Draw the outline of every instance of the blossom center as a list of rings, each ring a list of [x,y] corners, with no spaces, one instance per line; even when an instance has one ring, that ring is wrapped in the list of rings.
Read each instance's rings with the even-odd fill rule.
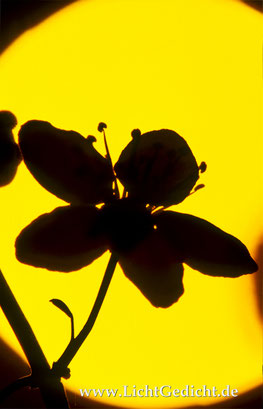
[[[145,207],[134,202],[127,198],[116,200],[109,204],[105,204],[101,210],[101,218],[103,230],[105,231],[110,239],[110,246],[113,251],[128,251],[132,249],[149,234],[153,231],[154,227],[153,219],[149,211]]]

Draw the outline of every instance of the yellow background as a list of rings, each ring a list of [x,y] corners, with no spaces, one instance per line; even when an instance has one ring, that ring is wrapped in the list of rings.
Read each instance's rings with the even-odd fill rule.
[[[114,162],[129,141],[131,129],[140,128],[142,132],[163,128],[174,129],[187,140],[198,162],[205,160],[209,167],[200,182],[207,187],[188,198],[174,209],[202,217],[242,240],[254,256],[261,238],[262,184],[262,140],[260,118],[262,108],[260,94],[262,21],[259,13],[236,1],[212,0],[189,1],[175,0],[84,0],[66,8],[19,38],[0,58],[1,98],[0,109],[9,109],[17,116],[19,124],[15,131],[28,119],[47,120],[57,127],[76,130],[84,135],[93,134],[98,138],[97,149],[105,155],[102,137],[96,130],[99,121],[106,122],[109,148]],[[124,384],[137,387],[170,385],[176,389],[188,385],[223,388],[229,384],[241,393],[260,383],[261,359],[260,318],[256,302],[254,278],[249,276],[233,279],[207,277],[186,267],[184,278],[185,293],[178,303],[166,310],[155,309],[124,276],[121,270],[117,269],[97,322],[90,336],[70,365],[72,376],[65,384],[72,388],[121,388]],[[14,257],[14,242],[21,229],[38,216],[64,203],[42,188],[21,163],[15,180],[0,191],[1,210],[0,227],[1,269],[31,324],[50,363],[58,359],[69,339],[70,326],[68,319],[48,301],[52,298],[61,298],[74,313],[77,331],[83,325],[89,313],[109,258],[108,253],[88,267],[71,274],[57,273],[22,265]],[[212,399],[180,398],[132,399],[105,399],[113,404],[131,407],[169,407],[212,403]],[[1,333],[13,348],[23,353],[1,312]]]

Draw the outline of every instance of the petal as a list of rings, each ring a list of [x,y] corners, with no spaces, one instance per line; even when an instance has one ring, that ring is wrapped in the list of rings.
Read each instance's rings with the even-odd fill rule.
[[[19,132],[19,144],[26,164],[31,173],[43,187],[60,198],[70,203],[77,204],[93,204],[105,202],[112,197],[112,188],[113,174],[110,163],[95,150],[92,144],[94,140],[93,138],[86,139],[77,132],[61,130],[54,127],[48,122],[32,120],[22,126]]]
[[[252,273],[257,270],[257,265],[250,255],[244,244],[232,235],[228,234],[205,220],[186,214],[169,211],[164,212],[155,216],[156,225],[160,233],[174,249],[176,261],[179,259],[193,268],[205,274],[213,276],[236,277],[246,274]]]
[[[197,163],[186,141],[174,131],[166,129],[148,132],[144,134],[135,136],[122,152],[118,161],[115,166],[117,176],[125,187],[131,197],[137,198],[143,203],[148,203],[156,206],[163,205],[167,206],[180,203],[189,194],[196,182],[199,176]]]
[[[11,112],[7,111],[0,111],[0,186],[4,186],[10,183],[13,179],[17,171],[17,168],[21,161],[21,154],[18,147],[14,140],[12,129],[16,126],[17,122],[15,116]]]
[[[16,241],[16,256],[19,261],[23,263],[52,270],[67,272],[77,270],[91,263],[103,254],[107,249],[106,241],[102,234],[98,232],[96,227],[99,219],[99,209],[91,206],[66,206],[57,208],[50,213],[42,215],[36,219],[21,232]]]
[[[120,253],[119,263],[122,268],[124,273],[135,285],[150,302],[156,307],[167,308],[177,301],[184,292],[182,281],[183,273],[183,265],[174,261],[174,255],[155,229],[144,241],[140,242],[136,248],[129,252],[124,253]]]

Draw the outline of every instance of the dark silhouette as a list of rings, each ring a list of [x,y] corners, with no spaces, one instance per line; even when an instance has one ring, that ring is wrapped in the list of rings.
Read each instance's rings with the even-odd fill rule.
[[[0,383],[0,389],[8,385],[13,381],[21,377],[30,372],[28,365],[8,346],[0,339],[0,351],[1,360]],[[193,406],[185,407],[185,409],[196,409],[209,408],[214,409],[219,408],[226,409],[258,409],[262,408],[263,400],[262,387],[259,386],[247,392],[242,394],[237,397],[227,400],[227,406],[225,401],[206,406],[196,404]],[[2,402],[0,402],[0,408],[18,408],[18,401],[19,403],[19,408],[45,408],[45,406],[38,389],[32,389],[27,387],[17,391]],[[106,409],[116,409],[120,406],[109,405],[101,403],[98,401],[82,397],[77,393],[67,391],[67,395],[70,407],[75,408]],[[176,407],[170,409],[181,409],[177,405]]]
[[[244,245],[237,239],[204,220],[193,216],[165,210],[167,206],[179,203],[189,195],[201,173],[207,168],[203,161],[199,168],[189,147],[183,138],[174,131],[164,129],[141,134],[138,130],[132,132],[133,139],[122,152],[113,170],[109,153],[105,159],[93,147],[94,137],[85,138],[76,132],[60,130],[46,122],[33,120],[23,125],[19,132],[19,145],[26,165],[32,174],[41,185],[59,197],[70,202],[71,206],[60,207],[47,214],[40,216],[22,231],[16,241],[16,255],[19,261],[38,267],[65,272],[76,270],[91,263],[107,249],[115,253],[125,274],[154,306],[166,308],[176,302],[183,293],[183,262],[205,274],[213,276],[234,277],[255,272],[258,268]],[[119,199],[114,190],[110,188],[117,176],[125,187],[123,197]],[[99,209],[93,205],[101,202],[105,204]],[[105,123],[99,129],[105,136]]]
[[[37,181],[49,191],[71,204],[57,208],[48,214],[41,215],[22,231],[16,241],[16,255],[19,261],[38,267],[65,272],[77,270],[91,263],[108,249],[112,253],[100,288],[89,318],[78,335],[74,335],[74,317],[64,302],[58,299],[50,300],[71,318],[71,339],[61,357],[50,367],[31,328],[1,273],[0,304],[21,345],[30,365],[32,374],[14,383],[2,392],[2,398],[22,386],[37,386],[47,407],[69,407],[60,378],[70,377],[69,364],[92,329],[104,299],[117,263],[122,267],[124,273],[155,307],[168,308],[183,295],[183,262],[200,272],[212,276],[235,277],[256,272],[257,265],[242,242],[205,220],[189,215],[166,210],[169,206],[177,204],[204,185],[194,185],[207,167],[204,161],[198,166],[192,152],[184,139],[174,131],[164,129],[143,134],[137,129],[132,132],[132,140],[122,152],[117,163],[113,166],[107,144],[105,132],[106,124],[100,123],[97,130],[103,133],[106,151],[105,157],[99,154],[92,144],[97,140],[93,135],[85,138],[76,132],[57,129],[47,122],[34,120],[23,125],[19,132],[19,147],[26,165]],[[3,132],[17,149],[10,131],[16,120],[11,113],[3,112]],[[117,179],[122,182],[124,189],[121,199]]]
[[[113,175],[111,167],[107,159],[102,156],[94,149],[93,144],[96,139],[91,136],[85,138],[78,133],[73,131],[66,131],[55,128],[49,123],[44,121],[28,121],[21,129],[19,133],[19,145],[23,152],[23,156],[30,171],[42,186],[60,198],[72,204],[97,204],[109,200],[112,193],[111,187],[113,179]]]
[[[106,124],[99,126],[99,131],[104,133],[107,154],[104,158],[94,149],[95,136],[85,138],[76,132],[57,129],[47,122],[34,120],[23,125],[19,133],[19,144],[25,163],[32,174],[41,185],[59,197],[70,202],[68,206],[60,207],[47,214],[40,216],[22,231],[16,241],[16,255],[20,261],[32,265],[65,272],[77,270],[90,263],[109,249],[112,253],[102,284],[90,315],[82,330],[75,336],[73,330],[70,342],[58,361],[50,368],[28,324],[3,277],[1,287],[1,305],[24,350],[32,370],[32,375],[6,389],[1,395],[5,396],[19,385],[34,385],[39,387],[47,407],[67,407],[67,402],[60,379],[70,377],[68,366],[92,328],[98,314],[118,260],[125,274],[154,306],[166,308],[178,300],[184,291],[182,280],[184,262],[200,272],[213,276],[236,277],[256,271],[257,266],[244,245],[237,239],[204,220],[188,215],[166,210],[170,205],[179,203],[200,186],[195,187],[196,182],[207,167],[204,162],[198,167],[192,152],[182,137],[173,131],[164,129],[143,134],[138,130],[132,132],[133,139],[122,152],[114,169],[108,150],[105,133]],[[4,112],[2,124],[8,138],[16,147],[9,130],[16,123],[12,114]],[[121,199],[119,195],[117,177],[121,180],[125,188]],[[65,312],[69,313],[67,306],[59,299],[54,302]],[[104,203],[99,209],[94,205]],[[38,371],[43,366],[44,375]]]
[[[20,357],[17,353],[13,350],[0,338],[0,356],[1,360],[0,383],[0,390],[10,384],[15,380],[30,374],[30,368]],[[23,387],[10,395],[0,403],[0,408],[17,408],[19,403],[19,408],[46,408],[38,388]],[[94,409],[96,408],[100,409],[117,409],[117,407],[105,404],[89,399],[80,396],[70,391],[67,391],[67,395],[70,407],[82,407]]]
[[[170,206],[182,202],[188,195],[194,186],[199,177],[199,169],[195,159],[188,145],[184,139],[174,131],[165,129],[157,131],[148,132],[142,135],[133,136],[133,139],[122,152],[115,168],[116,173],[119,179],[129,193],[129,197],[141,203],[149,204],[155,206]]]
[[[262,320],[263,318],[263,238],[261,238],[261,240],[258,245],[257,247],[256,258],[258,265],[258,270],[255,274],[254,276],[255,290],[256,299],[257,301],[258,311],[261,317]]]
[[[98,224],[92,227],[89,220],[92,212],[86,212],[88,205],[82,212],[78,206],[75,210],[76,219],[75,230],[76,243],[73,238],[65,237],[60,248],[55,246],[53,261],[48,247],[41,239],[36,257],[43,258],[45,264],[50,255],[51,264],[45,267],[51,269],[56,261],[67,272],[70,257],[74,269],[88,264],[101,254],[101,244],[119,253],[120,261],[126,275],[130,277],[152,303],[166,307],[172,302],[176,301],[183,292],[182,279],[183,270],[182,261],[206,274],[221,275],[227,276],[231,272],[232,276],[251,272],[257,268],[245,247],[236,239],[203,220],[173,212],[173,217],[167,219],[167,212],[160,213],[159,223],[154,224],[158,217],[158,211],[148,202],[148,214],[136,201],[146,192],[141,188],[133,190],[126,180],[126,196],[137,196],[135,202],[124,200],[113,203],[112,198],[116,197],[116,191],[106,193],[104,199],[108,203],[101,210]],[[67,0],[54,1],[16,0],[1,0],[0,53],[19,35],[40,22],[55,11],[74,1]],[[11,123],[2,134],[8,136],[9,143],[0,145],[0,182],[2,186],[11,183],[21,159],[19,151],[13,140]],[[2,386],[6,386],[11,381],[29,372],[28,366],[22,363],[14,352],[0,341]],[[24,388],[7,399],[1,407],[17,407],[17,401],[20,407],[45,407],[37,389]],[[228,408],[260,408],[262,404],[262,391],[260,387],[228,401]],[[105,405],[68,393],[68,398],[72,407],[113,408],[113,406]],[[62,217],[58,220],[57,215],[66,215],[68,209],[62,208],[52,214],[51,226],[46,225],[47,231],[52,228],[52,223],[59,227],[59,234],[72,232]],[[84,193],[78,197],[73,187],[64,186],[63,199],[72,203],[72,195],[76,198],[78,203],[86,203],[86,197]],[[42,215],[35,224],[28,226],[29,237],[40,236],[39,224],[45,225],[48,215]],[[201,234],[202,241],[197,243],[188,239],[190,235],[185,231],[187,222],[191,223],[190,234],[194,232],[198,241]],[[241,0],[259,11],[262,11],[262,1]],[[178,234],[173,242],[169,237],[174,235],[172,228],[173,222],[177,228],[180,218],[182,222],[182,229],[178,228]],[[45,188],[61,197],[61,191],[57,192],[60,182],[56,182],[58,187],[50,187],[42,181]],[[67,260],[62,264],[61,257],[66,248],[70,249]],[[80,245],[87,245],[88,254],[78,254],[78,248],[82,252]],[[93,192],[99,182],[90,182],[89,195]],[[215,243],[222,250],[224,255],[217,266],[219,253]],[[225,408],[225,401],[208,407],[215,408]],[[101,199],[101,194],[96,194],[92,202],[90,195],[87,204]],[[210,259],[204,251],[204,243],[212,252]],[[84,228],[88,228],[84,234],[78,218],[84,220]],[[214,244],[209,247],[210,233],[215,240]],[[166,276],[160,276],[161,267],[167,271]],[[79,170],[79,174],[85,174],[85,166]],[[153,291],[152,274],[154,275],[155,288]],[[151,164],[147,163],[147,174],[150,170]],[[181,187],[188,190],[186,181]],[[173,257],[168,249],[171,243]],[[29,251],[29,258],[32,257],[32,247]],[[148,184],[140,180],[144,185],[148,190]],[[154,234],[156,227],[160,234]],[[160,255],[163,251],[166,261]],[[177,268],[171,268],[175,261]],[[83,258],[82,264],[76,260]],[[24,257],[27,250],[21,251]],[[138,234],[139,227],[143,233]],[[96,240],[100,242],[96,248]],[[73,209],[73,205],[66,207]],[[109,179],[105,184],[110,184]],[[199,169],[201,174],[201,164]]]
[[[60,9],[72,3],[77,0],[61,0],[57,1],[51,0],[38,1],[34,0],[1,0],[0,29],[0,53],[4,51],[15,39],[25,31],[33,27]]]
[[[249,6],[257,10],[262,13],[263,11],[263,1],[261,0],[240,0],[242,1],[248,5]]]
[[[1,0],[0,43],[0,53],[4,51],[15,39],[25,31],[33,27],[60,9],[72,3],[77,0],[46,0],[42,1],[30,0]],[[262,0],[240,0],[256,10],[262,13],[263,5]]]
[[[0,400],[2,400],[12,392],[19,388],[27,386],[38,387],[41,393],[42,398],[47,408],[68,408],[68,402],[64,392],[64,388],[61,382],[61,377],[56,374],[51,372],[49,364],[37,340],[31,327],[13,294],[6,281],[1,270],[0,273],[0,305],[20,344],[26,357],[31,369],[31,374],[19,379],[0,392]]]
[[[4,186],[8,184],[12,181],[16,174],[17,168],[20,163],[22,159],[18,145],[15,143],[13,134],[12,129],[16,126],[17,122],[16,118],[11,112],[7,111],[0,111],[0,187]]]

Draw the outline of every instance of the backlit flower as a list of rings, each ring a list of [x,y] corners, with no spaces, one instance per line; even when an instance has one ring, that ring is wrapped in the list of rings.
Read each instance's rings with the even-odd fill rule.
[[[166,308],[177,301],[184,291],[182,280],[184,263],[204,274],[212,276],[236,277],[256,271],[257,266],[244,245],[237,239],[204,220],[190,215],[164,209],[181,202],[191,193],[204,185],[199,185],[194,189],[200,173],[205,171],[206,165],[203,161],[199,167],[189,147],[183,138],[171,130],[163,129],[141,134],[139,130],[132,131],[132,140],[122,152],[116,164],[113,168],[109,154],[104,157],[97,152],[93,146],[95,138],[91,136],[85,138],[76,132],[57,129],[47,122],[33,120],[23,125],[19,133],[19,145],[26,165],[37,181],[49,191],[70,204],[57,208],[50,213],[42,215],[35,220],[21,232],[16,241],[16,255],[19,261],[37,267],[66,272],[77,270],[90,264],[107,250],[114,252],[118,255],[120,265],[124,273],[154,306]],[[119,198],[117,177],[124,187],[123,198]],[[103,133],[106,125],[101,123],[98,130]]]

